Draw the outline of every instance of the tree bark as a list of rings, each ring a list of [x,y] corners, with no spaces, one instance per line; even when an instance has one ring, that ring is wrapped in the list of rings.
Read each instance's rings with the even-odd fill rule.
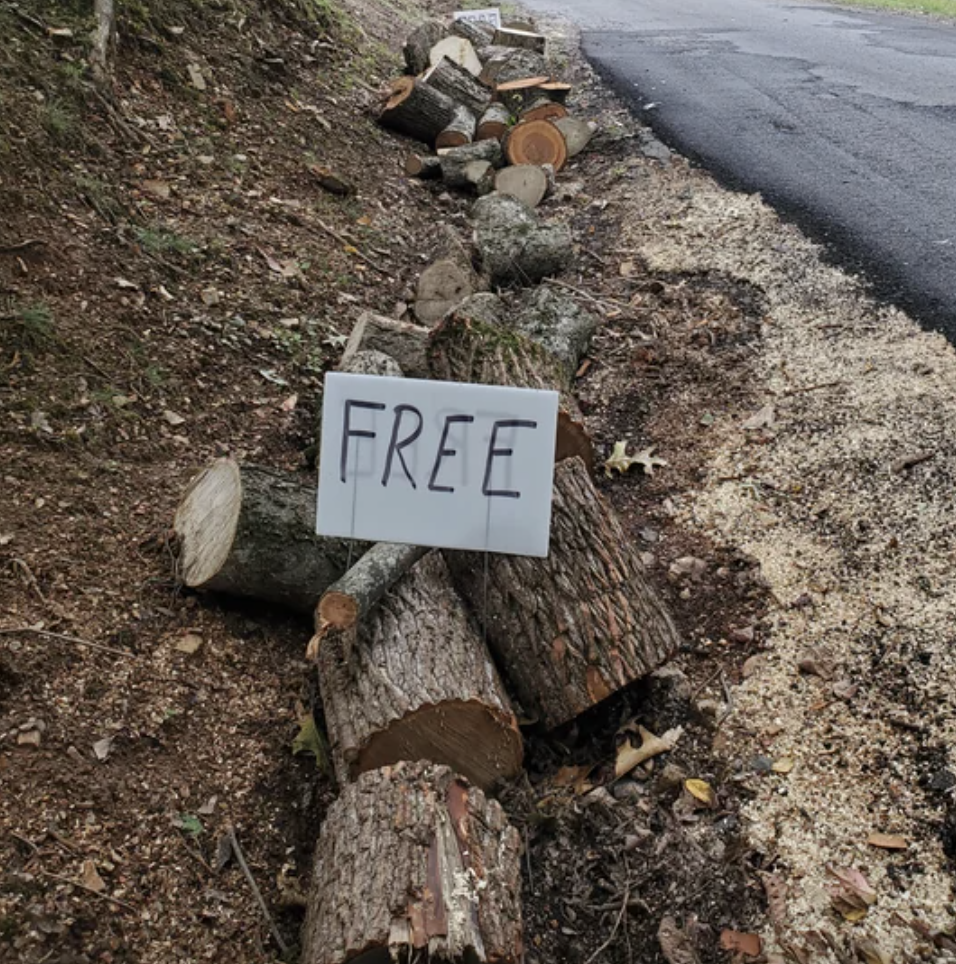
[[[432,327],[436,324],[450,311],[473,294],[475,287],[474,271],[448,259],[440,259],[425,269],[419,279],[414,307],[415,316],[423,326]]]
[[[472,21],[454,20],[450,31],[455,35],[470,41],[476,51],[491,44],[494,36],[495,28],[490,25]]]
[[[240,466],[231,459],[219,459],[192,479],[176,512],[174,527],[179,543],[177,575],[186,586],[269,601],[302,612],[313,612],[322,593],[346,571],[350,555],[356,559],[368,548],[366,543],[353,543],[351,553],[348,540],[321,537],[315,534],[316,487],[305,485],[286,474],[252,466]]]
[[[528,50],[541,55],[545,55],[547,40],[544,35],[526,31],[512,30],[502,28],[496,31],[493,38],[493,44],[503,46]]]
[[[340,368],[346,371],[351,358],[359,352],[365,350],[377,351],[391,357],[398,365],[405,376],[412,378],[429,378],[429,372],[426,352],[429,332],[427,328],[368,312],[363,312],[353,328],[340,361]]]
[[[500,144],[492,140],[485,140],[461,147],[445,149],[440,154],[443,170],[443,176],[447,177],[445,170],[446,165],[463,165],[469,161],[480,160],[488,161],[496,168],[502,167],[504,163],[504,153]]]
[[[554,124],[547,120],[522,120],[509,130],[506,147],[506,154],[510,164],[550,164],[556,172],[561,170],[565,164],[568,156],[567,146],[562,134]]]
[[[546,59],[540,54],[530,50],[501,46],[492,46],[482,50],[478,58],[484,63],[479,78],[490,87],[527,77],[550,75]]]
[[[596,131],[596,125],[592,122],[588,122],[574,116],[561,117],[551,122],[560,132],[565,139],[568,157],[573,157],[582,152],[587,146]]]
[[[317,608],[317,627],[320,632],[326,627],[335,630],[350,629],[367,616],[381,599],[402,576],[429,551],[426,547],[379,542],[370,549],[339,579],[323,593]]]
[[[429,58],[432,47],[444,37],[447,32],[443,23],[438,20],[427,20],[414,29],[408,37],[403,49],[403,54],[408,72],[413,75],[419,75],[426,71],[430,64]]]
[[[431,68],[423,78],[423,82],[445,94],[457,103],[463,106],[477,116],[482,114],[491,100],[491,92],[489,88],[456,62],[445,57],[435,67]]]
[[[521,122],[528,122],[538,120],[545,120],[552,121],[568,116],[568,110],[564,105],[551,99],[547,96],[538,96],[530,101],[521,113]]]
[[[491,195],[480,199],[474,205],[473,214],[475,221],[475,243],[481,259],[482,269],[490,275],[493,284],[506,285],[512,284],[529,285],[560,272],[570,263],[573,253],[570,231],[565,224],[542,222],[533,211],[515,198],[507,195]]]
[[[410,153],[406,158],[404,166],[405,174],[410,177],[416,177],[422,179],[436,179],[442,177],[440,157],[428,155],[423,156],[415,153]]]
[[[520,896],[520,836],[509,824],[499,804],[444,767],[404,763],[367,773],[345,789],[328,811],[317,846],[308,911],[303,932],[302,964],[384,964],[389,961],[444,961],[450,964],[517,964],[523,957]]]
[[[416,78],[404,77],[393,82],[392,94],[379,115],[379,121],[384,126],[432,146],[439,134],[451,123],[456,111],[456,105],[450,98]]]
[[[569,385],[573,379],[581,360],[587,352],[593,335],[598,325],[597,317],[584,309],[570,296],[550,286],[541,286],[522,292],[516,311],[509,314],[509,323],[512,328],[539,344],[562,363]]]
[[[476,141],[492,140],[501,141],[508,129],[511,118],[511,114],[505,105],[498,103],[491,103],[481,116],[476,131]]]
[[[476,116],[466,107],[459,105],[450,123],[440,132],[435,141],[435,149],[460,147],[471,143],[474,137],[477,124]]]
[[[94,0],[94,12],[96,23],[93,35],[90,62],[94,78],[98,84],[105,84],[109,81],[111,53],[115,32],[115,0]]]
[[[582,461],[574,458],[556,465],[549,555],[546,559],[458,552],[445,552],[457,586],[485,626],[489,643],[525,712],[536,715],[547,728],[560,726],[656,668],[677,652],[681,641],[665,605],[647,581],[639,558],[614,513],[596,490]]]
[[[423,558],[388,591],[360,624],[342,631],[320,632],[317,659],[324,711],[334,764],[342,782],[353,779],[362,772],[402,760],[426,760],[449,765],[483,788],[515,774],[521,769],[522,744],[516,721],[493,663],[453,586],[442,555],[434,551]]]

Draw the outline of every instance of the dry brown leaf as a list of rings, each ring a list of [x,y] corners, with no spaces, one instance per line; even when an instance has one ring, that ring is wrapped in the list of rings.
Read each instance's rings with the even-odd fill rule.
[[[794,769],[795,763],[791,757],[783,757],[773,762],[771,767],[772,771],[779,774],[789,774]]]
[[[653,455],[655,446],[651,446],[632,456],[627,455],[627,440],[614,442],[612,454],[604,463],[606,477],[612,477],[613,469],[622,474],[636,464],[641,466],[645,475],[652,476],[655,467],[668,465],[665,460]]]
[[[858,957],[867,964],[892,964],[892,959],[873,939],[865,938],[855,943],[855,947]]]
[[[904,850],[908,848],[909,844],[908,838],[898,835],[888,834],[880,832],[875,832],[870,834],[866,842],[871,846],[882,849],[891,850]]]
[[[657,737],[643,727],[638,727],[640,737],[642,742],[640,747],[635,748],[628,739],[618,748],[615,764],[615,778],[619,778],[625,775],[642,763],[662,753],[672,750],[684,731],[679,727],[668,731],[661,737]]]
[[[199,635],[195,633],[187,633],[174,642],[174,648],[178,651],[191,655],[197,652],[203,643],[203,638]]]
[[[716,795],[711,785],[703,780],[695,778],[691,778],[684,781],[684,786],[688,793],[697,800],[707,806],[712,807],[716,801]]]
[[[554,787],[573,789],[574,795],[581,795],[590,791],[594,786],[587,778],[594,767],[587,765],[581,766],[567,766],[561,767],[552,780]]]
[[[760,874],[768,902],[768,912],[771,920],[775,926],[782,924],[787,919],[787,907],[788,885],[779,875],[765,872]]]
[[[693,938],[679,926],[673,917],[665,916],[660,921],[657,935],[662,954],[669,964],[700,964],[700,959]]]
[[[743,933],[728,929],[724,929],[720,936],[720,943],[722,948],[736,954],[741,954],[746,957],[758,957],[762,951],[762,940],[757,934]]]
[[[81,876],[81,881],[84,887],[97,893],[103,893],[106,889],[106,884],[99,875],[93,860],[89,859],[84,861]]]
[[[848,921],[855,922],[862,920],[867,914],[869,908],[877,901],[877,894],[863,874],[854,868],[827,866],[827,871],[835,880],[827,886],[834,908]]]

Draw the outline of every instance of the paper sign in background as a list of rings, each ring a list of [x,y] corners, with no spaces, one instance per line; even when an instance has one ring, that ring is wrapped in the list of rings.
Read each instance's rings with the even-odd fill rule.
[[[432,381],[330,373],[325,380],[316,529],[324,535],[546,557],[548,550],[558,396],[556,392]]]

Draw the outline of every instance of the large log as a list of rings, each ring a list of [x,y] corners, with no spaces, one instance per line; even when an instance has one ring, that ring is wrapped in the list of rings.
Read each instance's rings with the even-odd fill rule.
[[[500,141],[506,133],[511,120],[511,114],[505,105],[498,103],[491,103],[480,117],[475,137],[476,141],[493,140]]]
[[[492,140],[485,140],[461,147],[444,149],[439,154],[443,167],[443,177],[447,177],[445,170],[445,165],[462,165],[470,161],[479,160],[489,161],[496,169],[502,167],[504,163],[504,153],[500,144]]]
[[[451,27],[451,32],[455,35],[469,40],[477,51],[491,44],[496,29],[489,24],[464,20],[454,20]]]
[[[482,64],[478,57],[472,44],[466,39],[454,35],[441,40],[433,46],[429,54],[429,60],[431,67],[439,64],[442,58],[447,58],[460,65],[474,76],[478,77],[482,70]]]
[[[548,120],[522,120],[510,129],[506,146],[506,154],[510,164],[550,164],[556,172],[564,167],[568,154],[567,146],[561,131]]]
[[[539,344],[563,364],[565,373],[570,383],[589,347],[591,339],[598,325],[598,318],[581,307],[571,296],[550,286],[540,286],[523,292],[518,300],[517,310],[509,313],[507,323],[514,329]]]
[[[362,622],[340,631],[329,630],[331,623],[319,628],[317,659],[324,712],[335,769],[343,783],[366,771],[402,760],[426,760],[451,766],[483,788],[516,774],[521,769],[522,743],[516,719],[485,645],[455,591],[442,556],[435,551],[419,561],[373,607],[366,598]],[[367,573],[370,588],[366,595],[374,595],[382,582],[381,573]],[[399,566],[412,557],[407,549],[400,560]],[[348,614],[329,612],[331,616],[340,615],[348,623]]]
[[[539,120],[545,120],[554,121],[568,116],[568,109],[562,104],[543,94],[530,101],[526,108],[522,110],[520,117],[522,123]]]
[[[646,579],[640,559],[611,508],[597,492],[582,461],[571,458],[556,465],[549,555],[546,559],[490,554],[445,552],[455,582],[484,625],[490,645],[512,690],[527,713],[533,714],[549,729],[567,722],[662,664],[678,650],[681,641],[665,605]]]
[[[413,77],[402,77],[393,82],[391,95],[378,116],[379,122],[384,126],[429,145],[433,144],[440,133],[452,122],[457,108],[455,103],[443,93]]]
[[[413,75],[418,75],[427,70],[430,64],[429,58],[432,47],[446,35],[447,31],[444,25],[441,21],[433,19],[424,22],[414,29],[408,37],[403,49],[403,54],[408,72]]]
[[[312,612],[323,592],[345,573],[350,557],[358,559],[368,545],[354,542],[351,548],[346,540],[326,538],[315,535],[316,489],[285,474],[254,466],[240,465],[226,458],[217,460],[192,479],[178,507],[173,524],[180,547],[176,573],[185,586],[269,601],[302,612]]]
[[[356,783],[345,787],[324,820],[316,851],[309,905],[303,932],[302,964],[386,964],[390,961],[442,961],[451,964],[516,964],[523,959],[520,894],[520,836],[509,824],[499,804],[446,768],[404,763],[363,774]]]
[[[460,147],[471,143],[475,135],[477,120],[474,114],[466,107],[459,105],[451,121],[438,135],[435,141],[436,149]]]
[[[482,114],[491,100],[491,90],[463,67],[447,57],[443,57],[441,61],[424,75],[423,82],[437,89],[478,116]]]
[[[574,157],[585,149],[596,131],[598,125],[572,116],[568,116],[561,118],[555,118],[551,122],[559,131],[564,138],[567,150],[568,157]]]
[[[448,312],[473,294],[475,287],[475,274],[470,268],[448,258],[443,258],[436,261],[422,272],[417,286],[414,310],[417,319],[423,326],[431,327],[438,323]],[[487,164],[487,162],[470,162],[476,164]]]
[[[433,179],[442,177],[441,166],[439,157],[430,155],[421,155],[411,152],[406,158],[404,166],[405,174],[410,177],[415,177],[423,179]]]
[[[495,180],[495,193],[513,196],[530,208],[536,208],[546,196],[553,185],[545,169],[536,165],[514,165],[502,169],[497,174]]]
[[[513,284],[528,285],[559,272],[569,264],[573,253],[570,231],[565,224],[542,222],[532,210],[515,198],[508,195],[491,195],[479,199],[472,208],[475,224],[475,243],[481,259],[482,269],[489,274],[494,284],[505,285]]]
[[[538,54],[544,55],[546,51],[547,40],[544,35],[527,31],[502,28],[496,31],[493,38],[493,45],[510,47],[533,51]]]
[[[542,55],[530,50],[500,46],[492,46],[481,50],[479,57],[483,65],[478,78],[491,87],[523,78],[549,74],[548,63]]]
[[[363,312],[353,328],[340,361],[340,367],[346,371],[351,358],[362,350],[369,350],[383,353],[395,361],[404,375],[411,378],[428,378],[429,374],[426,352],[429,329],[407,322],[400,321],[370,312]]]
[[[578,405],[569,391],[571,379],[563,362],[543,347],[509,327],[506,306],[493,295],[481,294],[470,299],[447,317],[432,333],[429,346],[429,362],[433,377],[443,380],[560,391],[559,417],[556,437],[555,462],[576,456],[582,458],[589,469],[593,469],[593,447]]]

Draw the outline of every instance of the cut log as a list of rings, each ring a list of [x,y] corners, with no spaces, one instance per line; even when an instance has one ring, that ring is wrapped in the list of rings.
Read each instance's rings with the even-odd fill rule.
[[[315,534],[316,489],[282,473],[252,466],[241,466],[226,457],[211,464],[191,481],[175,514],[174,527],[180,547],[176,574],[185,586],[268,601],[302,612],[313,612],[322,593],[345,573],[351,551],[346,540],[324,538]],[[365,543],[352,543],[351,557],[359,558],[367,547]]]
[[[495,193],[515,197],[529,208],[536,208],[547,195],[549,190],[549,181],[546,171],[541,167],[534,165],[515,165],[498,171],[495,181]]]
[[[553,101],[564,104],[567,100],[569,94],[572,89],[572,85],[567,83],[556,81],[550,81],[541,84],[539,89],[549,97]]]
[[[405,376],[412,378],[429,378],[429,373],[426,353],[429,329],[369,312],[363,312],[353,328],[339,364],[345,370],[351,358],[363,349],[384,353],[396,362]]]
[[[495,29],[492,25],[473,21],[461,20],[454,20],[451,27],[451,32],[455,35],[470,41],[477,52],[482,48],[492,44]]]
[[[404,373],[402,369],[395,359],[381,351],[364,349],[342,358],[338,370],[345,373],[391,377],[403,377]]]
[[[548,559],[455,552],[445,553],[459,589],[484,624],[489,643],[525,712],[535,715],[548,729],[562,725],[659,666],[676,653],[681,641],[665,605],[646,579],[640,559],[614,513],[595,488],[582,461],[573,458],[556,465],[550,548]]]
[[[477,125],[476,116],[467,108],[459,105],[456,110],[452,120],[435,139],[435,149],[459,147],[472,143]]]
[[[455,161],[442,164],[446,183],[450,186],[465,189],[472,189],[480,196],[485,196],[494,190],[495,169],[490,162],[481,160],[467,160],[462,163]]]
[[[562,104],[552,100],[546,96],[539,96],[531,101],[521,113],[521,122],[530,122],[538,120],[556,120],[568,116],[568,109]]]
[[[404,77],[395,81],[392,86],[392,93],[381,112],[378,119],[382,125],[427,144],[432,145],[437,137],[453,120],[457,107],[451,99],[434,88],[424,84],[418,78]]]
[[[515,309],[508,313],[507,320],[509,326],[542,346],[563,365],[570,385],[581,361],[587,351],[598,324],[597,317],[584,309],[569,295],[550,286],[540,286],[522,292]]]
[[[425,960],[455,964],[517,964],[523,957],[520,893],[520,835],[509,825],[500,805],[444,767],[404,763],[363,774],[356,783],[345,787],[324,818],[316,850],[309,904],[303,934],[302,964],[378,964]]]
[[[483,270],[489,274],[493,284],[532,284],[550,275],[557,274],[570,263],[573,254],[570,231],[565,224],[541,222],[533,211],[515,198],[505,195],[494,194],[477,200],[473,209],[475,224],[475,241]]]
[[[457,63],[445,57],[437,65],[429,69],[422,79],[424,83],[435,88],[479,117],[491,101],[491,90],[471,73]]]
[[[524,49],[542,55],[546,53],[547,40],[544,35],[528,31],[502,28],[496,31],[492,41],[493,45]]]
[[[570,379],[565,365],[540,345],[510,328],[506,320],[507,309],[501,300],[489,295],[477,295],[447,317],[431,335],[429,346],[429,364],[434,377],[441,380],[553,390],[561,392],[555,452],[555,462],[574,456],[580,457],[593,469],[593,447],[575,399],[569,393]]]
[[[363,772],[403,760],[424,760],[450,765],[484,788],[521,770],[522,744],[516,720],[487,649],[455,591],[441,553],[434,552],[419,561],[377,604],[358,625],[344,631],[319,631],[318,668],[324,710],[333,761],[342,783]]]
[[[574,157],[585,149],[596,131],[596,125],[592,122],[588,122],[574,116],[560,117],[550,122],[558,129],[564,138],[566,144],[568,157]]]
[[[482,69],[482,65],[471,43],[465,39],[454,35],[441,40],[432,47],[429,56],[429,64],[436,67],[443,58],[447,58],[461,66],[475,77],[480,76]]]
[[[479,78],[490,87],[527,77],[548,75],[548,64],[543,56],[533,51],[508,47],[492,46],[481,51],[481,58],[483,65]]]
[[[498,103],[491,103],[481,116],[476,131],[475,141],[492,140],[501,141],[507,131],[511,118],[510,112],[505,105]]]
[[[419,279],[414,307],[415,316],[421,324],[428,327],[434,326],[450,311],[474,293],[475,287],[474,273],[450,259],[440,259],[425,269]],[[486,164],[488,162],[471,162]]]
[[[470,161],[483,160],[490,162],[497,169],[504,165],[504,152],[500,144],[492,140],[486,140],[456,148],[442,149],[439,154],[443,167],[443,175],[447,180],[448,175],[444,170],[445,165],[462,165]]]
[[[551,164],[555,171],[560,171],[566,162],[568,153],[564,138],[556,126],[547,120],[527,120],[515,125],[509,132],[506,147],[506,154],[510,164]]]
[[[404,168],[406,176],[423,179],[431,179],[440,178],[442,174],[440,160],[437,156],[423,155],[411,153],[406,157]]]
[[[403,48],[403,54],[408,72],[413,75],[420,75],[430,67],[430,51],[447,33],[447,29],[441,21],[432,19],[424,22],[414,29],[408,38]]]

